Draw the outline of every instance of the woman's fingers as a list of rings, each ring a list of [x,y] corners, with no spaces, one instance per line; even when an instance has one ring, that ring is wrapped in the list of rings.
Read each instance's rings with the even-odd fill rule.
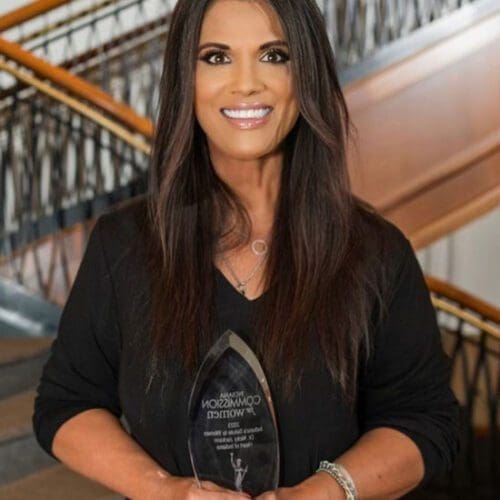
[[[201,481],[200,485],[202,489],[208,492],[217,494],[213,496],[214,500],[215,498],[223,500],[224,499],[232,500],[245,498],[247,499],[252,497],[244,493],[237,492],[229,490],[209,481]]]
[[[226,489],[210,481],[202,481],[200,484],[195,478],[189,477],[178,477],[170,476],[164,490],[157,498],[172,500],[242,500],[252,498],[248,495],[236,492]]]
[[[276,500],[277,498],[276,494],[275,493],[271,491],[272,492],[266,492],[258,496],[255,500]]]
[[[208,491],[223,491],[226,489],[210,481],[201,481],[200,484],[201,488]]]

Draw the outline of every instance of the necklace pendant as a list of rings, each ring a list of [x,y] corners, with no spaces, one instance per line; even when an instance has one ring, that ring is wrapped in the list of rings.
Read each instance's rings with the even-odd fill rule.
[[[238,286],[238,290],[244,297],[246,294],[246,286],[243,284],[239,284]]]
[[[253,253],[257,256],[261,256],[265,255],[268,251],[268,246],[265,240],[259,239],[252,241],[251,248]]]

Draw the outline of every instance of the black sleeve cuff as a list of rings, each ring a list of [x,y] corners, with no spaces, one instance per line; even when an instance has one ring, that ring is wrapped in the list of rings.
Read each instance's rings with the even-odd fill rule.
[[[100,408],[108,411],[118,418],[121,417],[119,413],[107,407],[99,407],[89,404],[82,404],[69,406],[65,408],[60,408],[56,411],[53,410],[42,415],[38,412],[33,415],[33,426],[36,438],[41,447],[51,456],[55,459],[59,460],[52,452],[53,441],[56,433],[63,424],[74,416],[87,410]]]
[[[398,422],[373,422],[363,427],[363,433],[376,428],[387,427],[398,431],[410,438],[415,443],[421,454],[424,465],[424,475],[417,487],[426,486],[437,476],[450,470],[452,465],[445,457],[441,456],[439,450],[428,437],[422,434],[418,429],[419,425],[410,420],[398,419]]]

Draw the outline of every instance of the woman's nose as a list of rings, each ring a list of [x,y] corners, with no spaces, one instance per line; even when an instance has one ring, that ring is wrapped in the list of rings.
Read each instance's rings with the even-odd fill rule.
[[[233,93],[238,92],[244,94],[248,94],[257,92],[263,89],[264,85],[261,73],[259,71],[258,66],[258,62],[246,60],[234,64],[232,76],[232,89]]]

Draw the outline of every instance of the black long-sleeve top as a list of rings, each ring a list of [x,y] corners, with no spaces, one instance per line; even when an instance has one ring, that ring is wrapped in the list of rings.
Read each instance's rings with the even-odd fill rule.
[[[166,385],[154,380],[149,388],[147,349],[149,310],[149,283],[144,264],[143,227],[146,221],[145,198],[140,198],[123,207],[100,216],[92,232],[81,264],[61,318],[58,333],[41,379],[33,419],[36,436],[42,447],[50,454],[55,433],[65,421],[82,411],[93,408],[104,408],[118,417],[125,417],[131,434],[144,450],[172,475],[193,476],[188,450],[188,401],[193,380],[174,369]],[[424,485],[437,474],[450,468],[458,447],[458,405],[449,387],[449,359],[443,354],[435,315],[419,264],[409,242],[395,226],[386,221],[390,241],[386,255],[393,269],[392,293],[385,319],[375,333],[375,344],[366,371],[361,371],[355,415],[346,406],[325,367],[320,362],[306,369],[302,383],[288,401],[275,392],[273,396],[280,437],[280,485],[290,486],[298,483],[315,472],[321,460],[333,460],[354,444],[361,434],[378,427],[390,427],[404,433],[416,443],[423,457],[425,468]],[[220,334],[230,328],[252,343],[252,319],[263,296],[251,302],[237,292],[220,271],[216,271],[216,311]]]

